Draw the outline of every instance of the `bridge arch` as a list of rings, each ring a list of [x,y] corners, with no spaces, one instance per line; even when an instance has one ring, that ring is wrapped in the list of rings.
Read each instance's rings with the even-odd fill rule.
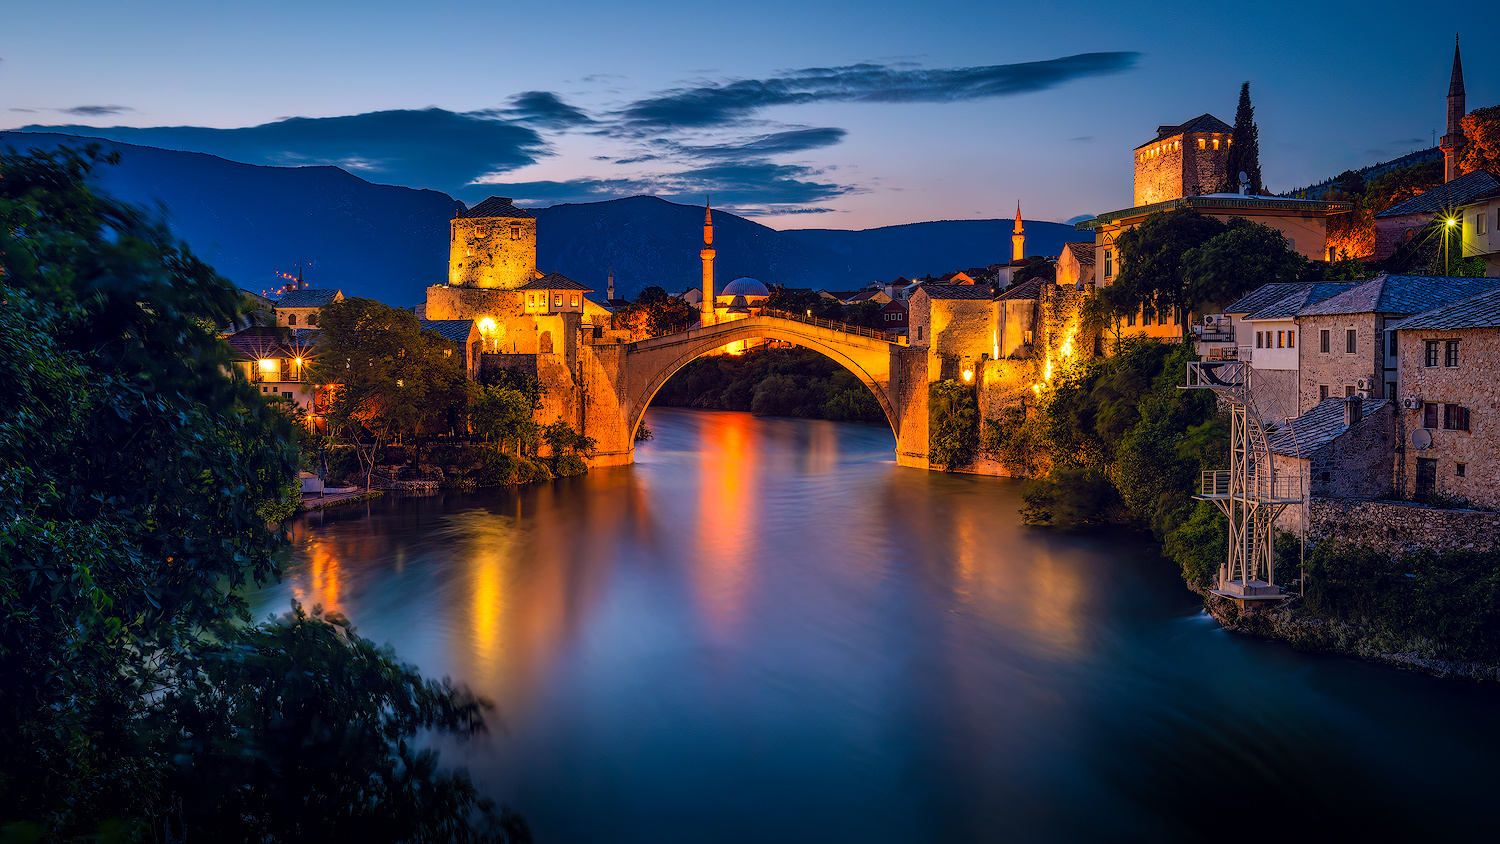
[[[891,373],[891,359],[898,346],[887,341],[773,317],[759,316],[692,330],[632,344],[625,361],[630,387],[625,409],[626,434],[631,441],[653,398],[671,377],[690,362],[730,343],[741,340],[771,339],[785,341],[822,354],[850,372],[874,395],[896,437],[900,438],[901,416]]]

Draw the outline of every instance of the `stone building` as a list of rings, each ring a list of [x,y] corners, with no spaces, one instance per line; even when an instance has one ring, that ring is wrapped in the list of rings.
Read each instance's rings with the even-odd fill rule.
[[[1376,499],[1390,494],[1394,487],[1393,455],[1398,442],[1395,403],[1388,400],[1364,401],[1359,395],[1345,398],[1331,397],[1269,434],[1268,441],[1276,474],[1280,478],[1297,478],[1297,488],[1305,497],[1323,499]],[[1300,530],[1303,516],[1300,507],[1287,508],[1276,523],[1284,530]]]
[[[1390,331],[1397,339],[1402,400],[1401,419],[1406,448],[1397,455],[1397,493],[1419,499],[1435,494],[1486,508],[1500,508],[1500,379],[1495,375],[1494,362],[1500,355],[1500,286],[1450,303],[1394,324]]]
[[[1398,361],[1399,341],[1386,329],[1405,318],[1474,294],[1500,287],[1500,278],[1420,276],[1383,274],[1301,309],[1297,317],[1299,339],[1299,409],[1305,412],[1326,398],[1363,394],[1378,398],[1394,398],[1407,395],[1399,376]]]
[[[1216,192],[1228,183],[1226,165],[1233,127],[1206,113],[1182,124],[1158,127],[1156,138],[1135,148],[1134,205],[1145,206],[1184,197]]]
[[[1375,248],[1373,256],[1374,260],[1382,260],[1393,254],[1398,248],[1414,238],[1434,219],[1453,220],[1456,227],[1463,207],[1495,194],[1500,188],[1500,178],[1486,170],[1476,170],[1388,208],[1375,214]],[[1455,232],[1444,236],[1456,238],[1450,248],[1457,250],[1462,242]]]
[[[265,396],[284,398],[304,413],[315,410],[316,398],[312,384],[306,380],[307,364],[315,353],[314,346],[320,332],[315,329],[281,329],[264,326],[250,326],[226,338],[231,350],[231,364]]]
[[[345,298],[341,290],[315,289],[291,289],[274,302],[276,325],[295,329],[317,327],[319,309],[331,303],[341,301]]]
[[[1070,242],[1065,244],[1056,264],[1056,281],[1059,286],[1071,286],[1078,290],[1093,289],[1094,283],[1095,252],[1093,243],[1081,242]]]
[[[1233,358],[1250,364],[1254,370],[1252,393],[1258,411],[1264,420],[1284,420],[1298,415],[1303,409],[1299,403],[1301,347],[1297,319],[1304,309],[1354,287],[1355,282],[1331,282],[1327,283],[1274,283],[1265,285],[1227,306],[1217,325],[1219,337],[1228,332],[1236,346]]]

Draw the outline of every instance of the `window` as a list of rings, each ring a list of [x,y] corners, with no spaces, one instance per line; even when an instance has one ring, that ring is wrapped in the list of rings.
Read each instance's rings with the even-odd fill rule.
[[[1219,139],[1215,138],[1213,141],[1213,149],[1218,151],[1219,147]]]
[[[558,308],[562,307],[562,303],[563,299],[562,294],[558,293],[554,295],[554,307]]]
[[[1469,431],[1469,408],[1451,404],[1444,404],[1443,409],[1443,428],[1447,430]]]
[[[1459,365],[1459,340],[1449,340],[1445,342],[1444,367],[1455,368]]]
[[[1436,367],[1438,364],[1438,357],[1439,341],[1433,340],[1424,341],[1424,366],[1429,367]]]
[[[1346,332],[1346,353],[1352,354],[1356,352],[1356,329],[1348,329]]]
[[[1428,497],[1435,491],[1437,460],[1429,458],[1417,458],[1416,486],[1414,497],[1420,499]]]
[[[295,313],[287,315],[287,326],[293,326],[297,325],[297,317]]]
[[[1103,253],[1104,261],[1104,278],[1111,278],[1113,274],[1113,265],[1112,250],[1106,248]]]
[[[1206,139],[1200,138],[1198,140],[1198,149],[1202,150],[1206,148]]]
[[[1330,353],[1330,331],[1325,329],[1320,331],[1320,353]]]
[[[923,338],[923,328],[920,326],[918,326],[916,332],[916,339],[920,342]]]
[[[529,305],[536,305],[536,294],[534,293],[529,294]]]
[[[1329,397],[1330,390],[1328,385],[1319,385],[1319,397],[1320,401],[1325,400]]]
[[[1255,348],[1263,348],[1263,333],[1258,330],[1255,334]]]
[[[307,316],[307,325],[314,326],[318,324],[318,314],[315,310]]]
[[[477,238],[486,238],[488,235],[488,227],[482,224],[480,224],[475,226],[474,233]]]
[[[1397,386],[1395,382],[1386,382],[1386,390],[1384,398],[1395,400],[1397,393]]]
[[[1355,395],[1355,385],[1346,385],[1344,389],[1344,397],[1351,397]]]
[[[1397,336],[1395,331],[1388,331],[1388,356],[1393,357],[1397,356]]]
[[[571,295],[570,298],[570,307],[579,307],[579,300],[577,295]]]
[[[1456,477],[1466,477],[1466,464],[1462,463],[1456,463]]]
[[[511,238],[513,240],[518,240],[522,239],[522,226],[519,224],[512,224],[510,228]]]
[[[1136,317],[1135,312],[1131,312],[1131,313],[1127,315],[1126,324],[1129,328],[1135,326]]]
[[[1434,403],[1423,403],[1423,427],[1433,429],[1438,428],[1438,414],[1439,406]]]
[[[1481,210],[1475,217],[1474,225],[1476,234],[1487,234],[1487,225],[1488,215],[1487,210]]]
[[[1286,333],[1286,342],[1287,348],[1295,348],[1295,332],[1289,329]]]

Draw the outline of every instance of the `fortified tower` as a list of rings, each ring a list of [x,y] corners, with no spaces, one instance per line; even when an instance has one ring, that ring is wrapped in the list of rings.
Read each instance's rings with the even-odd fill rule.
[[[1158,137],[1135,148],[1134,206],[1139,207],[1180,198],[1214,192],[1227,183],[1227,158],[1233,127],[1207,113],[1183,124],[1174,126],[1158,126]]]
[[[1443,152],[1445,165],[1445,182],[1450,182],[1460,176],[1460,162],[1462,158],[1466,141],[1462,126],[1462,121],[1466,113],[1466,101],[1459,49],[1458,36],[1455,35],[1455,51],[1449,91],[1447,97],[1447,122],[1446,132],[1440,141],[1440,148]]]
[[[716,253],[712,246],[713,240],[713,232],[711,216],[711,209],[707,200],[705,205],[704,244],[700,252],[702,264],[702,280],[701,325],[706,326],[716,323],[714,287],[714,258]]]
[[[449,284],[453,286],[505,290],[515,290],[536,279],[536,220],[532,214],[513,205],[511,198],[491,197],[472,208],[458,212],[451,222]]]

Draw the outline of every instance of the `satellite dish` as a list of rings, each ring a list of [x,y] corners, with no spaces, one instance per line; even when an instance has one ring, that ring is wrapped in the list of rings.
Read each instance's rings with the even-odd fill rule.
[[[1433,443],[1433,438],[1430,430],[1424,428],[1420,428],[1413,431],[1410,438],[1414,446],[1421,451],[1431,447]]]
[[[1238,179],[1240,184],[1249,184],[1249,179],[1248,174],[1243,170],[1238,173]]]

